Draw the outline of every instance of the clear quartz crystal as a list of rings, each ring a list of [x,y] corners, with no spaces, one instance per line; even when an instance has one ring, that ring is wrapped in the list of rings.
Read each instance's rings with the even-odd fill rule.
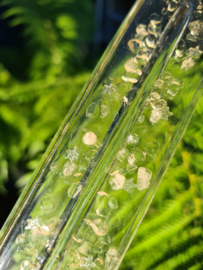
[[[174,154],[178,143],[182,137],[202,93],[202,70],[201,66],[203,25],[202,14],[202,3],[193,0],[193,5],[184,1],[144,1],[139,0],[135,4],[81,93],[52,142],[4,226],[1,233],[0,260],[0,270],[32,270],[36,269],[53,270],[94,269],[117,270],[138,229]]]

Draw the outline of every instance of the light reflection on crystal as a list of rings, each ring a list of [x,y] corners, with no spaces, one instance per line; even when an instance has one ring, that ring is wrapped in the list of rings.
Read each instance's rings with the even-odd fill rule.
[[[109,197],[108,202],[108,204],[111,210],[114,210],[118,208],[118,204],[116,199],[113,197]]]

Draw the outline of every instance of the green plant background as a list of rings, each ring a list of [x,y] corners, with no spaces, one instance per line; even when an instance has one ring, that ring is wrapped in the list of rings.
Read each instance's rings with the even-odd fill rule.
[[[98,59],[98,55],[93,55],[90,45],[93,39],[94,27],[94,10],[92,0],[82,0],[4,0],[0,2],[4,10],[2,18],[11,27],[18,30],[20,37],[20,42],[17,47],[15,43],[11,46],[0,46],[0,194],[2,198],[9,198],[8,190],[10,185],[15,187],[18,195],[26,184],[44,152],[78,94],[87,80]],[[203,98],[198,105],[192,120],[182,141],[178,148],[166,175],[140,228],[120,268],[124,270],[137,269],[142,270],[157,269],[188,269],[192,270],[203,269],[203,219],[202,210],[203,178],[202,174],[203,170],[203,127],[202,123],[203,103]],[[1,215],[6,208],[1,204]]]

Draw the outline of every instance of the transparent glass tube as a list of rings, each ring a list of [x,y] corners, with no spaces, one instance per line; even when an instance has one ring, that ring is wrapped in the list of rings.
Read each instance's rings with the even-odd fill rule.
[[[95,69],[91,77],[68,114],[10,215],[1,231],[0,269],[16,270],[33,269],[59,270],[71,269],[118,269],[121,262],[148,208],[165,173],[178,144],[184,133],[202,93],[202,75],[201,66],[202,52],[199,46],[203,31],[202,12],[197,1],[148,1],[141,0],[136,2]]]

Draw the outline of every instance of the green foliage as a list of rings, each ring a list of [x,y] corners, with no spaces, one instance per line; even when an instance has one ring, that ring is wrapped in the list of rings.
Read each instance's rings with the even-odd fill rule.
[[[158,190],[146,216],[137,233],[128,251],[119,270],[145,270],[177,270],[188,269],[190,270],[203,269],[203,262],[202,258],[203,252],[203,236],[202,232],[203,222],[203,205],[202,164],[203,160],[202,147],[203,126],[202,125],[203,97],[198,105],[182,141],[178,148],[167,172]],[[185,74],[180,70],[178,76],[180,78],[185,78],[185,81],[194,80],[198,72]],[[176,106],[176,110],[181,110],[181,102],[178,104],[170,104]],[[187,102],[191,97],[185,96],[183,102]],[[173,75],[173,65],[168,67]],[[202,64],[200,64],[200,73],[202,70]]]
[[[3,183],[8,179],[8,175],[15,181],[20,178],[16,185],[23,188],[30,176],[30,172],[34,170],[47,146],[57,130],[75,99],[83,87],[89,76],[88,66],[86,65],[90,43],[92,37],[93,13],[93,6],[91,1],[86,1],[78,0],[77,2],[64,0],[53,1],[37,0],[30,1],[24,0],[5,0],[0,3],[7,9],[3,16],[4,20],[6,17],[11,27],[22,25],[23,33],[22,39],[26,50],[20,55],[13,53],[13,62],[18,61],[25,61],[24,54],[30,56],[30,62],[22,66],[28,66],[27,70],[20,70],[27,77],[27,81],[22,81],[5,68],[8,62],[3,55],[5,48],[3,47],[0,54],[0,61],[5,62],[5,65],[0,64],[0,139],[0,193],[6,192]],[[8,49],[7,54],[9,59],[12,50]]]
[[[26,63],[28,67],[24,73],[28,79],[23,82],[16,78],[1,63],[0,71],[0,192],[5,194],[6,190],[4,184],[9,177],[16,181],[18,188],[23,187],[29,179],[31,173],[35,168],[47,146],[57,130],[73,102],[87,80],[90,73],[88,69],[91,64],[90,58],[87,62],[89,43],[91,39],[93,20],[93,8],[90,0],[56,0],[5,0],[1,2],[7,9],[3,16],[10,19],[10,26],[23,25],[24,33],[23,40],[26,45],[26,53],[30,55],[30,62]],[[155,197],[146,217],[139,230],[120,268],[122,270],[128,270],[132,269],[143,270],[162,269],[166,270],[187,269],[194,270],[203,268],[202,204],[203,190],[202,182],[203,140],[203,127],[202,123],[203,105],[203,100],[201,100],[192,119],[191,123],[164,179]],[[18,61],[26,58],[10,53],[7,58],[14,57],[13,61]],[[127,203],[123,211],[127,212],[130,206]],[[1,60],[3,52],[3,47],[0,53]]]
[[[92,13],[92,5],[90,1],[77,0],[77,2],[69,0],[48,1],[42,0],[37,0],[31,1],[23,0],[19,1],[15,0],[2,0],[2,5],[8,5],[9,9],[4,14],[4,18],[11,18],[10,23],[11,26],[16,26],[20,24],[24,25],[24,34],[27,40],[27,44],[33,51],[33,55],[30,67],[29,68],[29,74],[32,80],[40,80],[45,78],[49,81],[54,81],[58,77],[62,77],[77,73],[81,66],[84,66],[84,57],[87,53],[88,47],[88,42],[91,37],[93,16]]]
[[[203,236],[202,232],[203,220],[203,209],[202,162],[203,156],[201,152],[201,146],[203,127],[199,124],[201,120],[201,112],[203,105],[203,98],[199,104],[181,144],[178,148],[165,177],[154,199],[145,219],[141,225],[121,266],[120,270],[134,269],[139,270],[162,270],[197,269],[199,270],[203,268],[203,262],[202,258],[203,252]]]

